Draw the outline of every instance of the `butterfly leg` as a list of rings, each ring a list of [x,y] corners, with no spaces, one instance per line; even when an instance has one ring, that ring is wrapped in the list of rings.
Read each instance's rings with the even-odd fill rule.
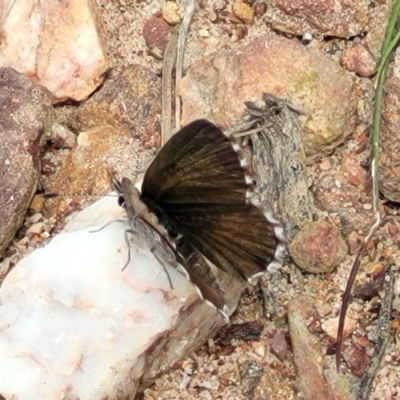
[[[178,251],[182,256],[183,265],[191,281],[196,288],[201,299],[202,299],[217,309],[229,324],[229,319],[223,291],[213,270],[211,267],[211,263],[204,257],[182,236],[176,243]]]
[[[128,237],[128,233],[132,234],[132,235],[136,233],[133,230],[129,229],[128,229],[124,231],[124,236],[125,242],[128,248],[128,258],[126,262],[121,271],[124,271],[127,267],[129,264],[131,260],[131,248],[130,243]]]
[[[99,232],[108,226],[115,222],[126,222],[126,219],[115,219],[108,222],[99,228],[89,231],[89,233],[92,233]]]
[[[170,287],[171,291],[172,290],[174,289],[170,275],[165,266],[165,264],[162,260],[162,257],[157,254],[157,249],[158,249],[157,245],[153,245],[150,250],[161,266],[162,266],[165,273],[167,277]]]

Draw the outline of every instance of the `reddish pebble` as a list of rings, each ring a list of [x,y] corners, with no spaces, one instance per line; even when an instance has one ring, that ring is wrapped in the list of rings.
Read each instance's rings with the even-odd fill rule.
[[[356,345],[352,344],[345,348],[343,352],[343,357],[346,363],[351,370],[354,375],[361,377],[363,374],[369,362],[369,358],[365,352],[365,351],[359,348]]]
[[[143,35],[150,52],[158,59],[162,59],[164,54],[165,49],[168,43],[167,39],[169,31],[169,27],[167,23],[164,19],[155,17],[151,17],[145,24],[143,28]]]
[[[347,244],[349,248],[349,252],[351,255],[355,255],[358,251],[360,247],[364,240],[364,237],[360,235],[355,231],[354,231],[350,233],[347,239]]]
[[[328,158],[324,158],[319,165],[319,169],[322,171],[328,171],[331,167],[331,160]]]
[[[285,333],[281,331],[278,331],[270,341],[271,351],[281,362],[283,362],[287,355],[288,350],[287,347],[287,343]]]
[[[354,72],[363,77],[368,77],[372,76],[375,72],[376,67],[376,63],[373,57],[369,51],[361,43],[357,43],[347,48],[343,51],[343,54],[340,61],[342,66],[349,71]]]

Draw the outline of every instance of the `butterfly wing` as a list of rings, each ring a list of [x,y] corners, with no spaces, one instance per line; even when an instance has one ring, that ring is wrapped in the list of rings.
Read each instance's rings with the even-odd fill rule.
[[[272,227],[258,208],[250,204],[245,204],[241,206],[201,205],[192,208],[188,207],[179,210],[164,204],[166,214],[171,215],[174,222],[178,227],[180,233],[201,253],[215,265],[231,275],[236,275],[246,279],[257,273],[265,271],[266,266],[274,260],[275,252],[278,243]]]
[[[205,120],[199,120],[188,125],[172,137],[161,150],[146,172],[142,187],[142,199],[173,235],[183,235],[190,243],[196,249],[220,269],[245,279],[263,270],[273,260],[277,241],[272,227],[258,208],[245,202],[247,187],[244,171],[229,138],[213,124]]]
[[[207,120],[197,120],[186,126],[173,136],[162,148],[148,168],[143,179],[142,196],[146,199],[151,199],[157,203],[163,202],[171,204],[211,203],[230,204],[245,204],[247,186],[244,172],[229,138],[218,128]]]

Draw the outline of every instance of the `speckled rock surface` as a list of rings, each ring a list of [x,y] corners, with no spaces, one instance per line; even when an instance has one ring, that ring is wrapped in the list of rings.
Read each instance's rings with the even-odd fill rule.
[[[346,243],[340,235],[340,230],[330,223],[323,221],[311,222],[303,226],[303,229],[297,234],[289,245],[289,252],[295,263],[302,269],[311,273],[327,273],[332,271],[334,267],[344,260],[348,251]]]
[[[159,130],[159,119],[161,108],[160,79],[147,68],[137,65],[126,66],[122,72],[115,72],[98,92],[80,106],[67,123],[73,124],[78,132],[77,146],[68,153],[55,158],[51,153],[46,156],[46,161],[52,169],[44,182],[44,186],[47,191],[69,197],[80,201],[79,196],[83,193],[90,193],[95,196],[104,194],[110,191],[110,171],[116,172],[121,176],[127,176],[133,178],[139,169],[143,171],[146,166],[145,150],[159,145],[160,141]],[[53,199],[48,203],[47,212],[51,214],[63,208],[61,196]]]
[[[275,3],[276,8],[271,7],[268,11],[268,20],[277,30],[297,35],[301,35],[307,32],[319,31],[329,36],[344,37],[349,37],[359,35],[368,29],[369,18],[368,11],[368,3],[363,1],[351,2],[344,0],[333,1],[327,0],[310,1],[306,0],[277,0]]]
[[[128,65],[120,72],[116,73],[108,79],[101,89],[79,107],[76,116],[81,131],[97,127],[109,125],[113,127],[123,127],[135,138],[143,137],[143,142],[149,142],[149,137],[153,137],[160,130],[159,125],[161,105],[161,80],[152,71],[145,67],[138,65]],[[157,144],[160,144],[159,139],[152,139],[157,140]]]
[[[0,43],[0,66],[12,67],[48,89],[55,103],[69,100],[80,101],[86,98],[102,82],[107,66],[105,47],[101,33],[102,25],[98,16],[98,7],[96,2],[92,0],[66,0],[62,2],[62,7],[58,0],[51,0],[43,2],[31,0],[5,0],[0,3],[0,30],[2,34],[2,39]]]
[[[310,326],[318,317],[316,309],[314,307],[312,298],[305,295],[301,295],[288,302],[288,309],[289,331],[293,349],[294,361],[297,372],[297,380],[296,384],[297,388],[306,399],[345,400],[351,400],[355,399],[355,395],[351,392],[352,388],[342,375],[335,373],[333,365],[333,358],[329,367],[322,368],[320,360],[324,351],[322,346],[310,330]]]
[[[232,126],[245,110],[244,101],[256,101],[265,92],[290,100],[305,110],[307,114],[299,118],[303,126],[304,135],[303,142],[306,155],[314,155],[324,150],[328,150],[344,140],[351,133],[355,125],[354,113],[355,107],[355,99],[353,91],[353,80],[344,70],[317,51],[304,47],[301,43],[281,38],[265,37],[255,40],[238,51],[228,51],[208,56],[192,65],[180,83],[178,91],[182,99],[182,124],[184,125],[197,118],[206,116],[223,127]],[[330,106],[326,107],[327,102]]]
[[[51,124],[51,103],[50,96],[47,90],[33,83],[28,79],[11,68],[0,68],[0,150],[0,177],[2,185],[0,192],[0,256],[22,223],[32,197],[37,187],[39,168],[39,145],[41,137]]]

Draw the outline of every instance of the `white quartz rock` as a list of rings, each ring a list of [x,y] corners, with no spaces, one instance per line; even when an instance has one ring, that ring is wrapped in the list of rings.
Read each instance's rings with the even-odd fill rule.
[[[32,79],[49,90],[53,96],[54,103],[71,99],[78,101],[84,100],[102,82],[104,73],[107,67],[105,49],[100,34],[100,26],[96,11],[97,6],[93,0],[65,0],[61,2],[57,0],[38,1],[34,0],[1,0],[0,5],[0,30],[2,38],[0,42],[0,66],[13,68]]]
[[[199,345],[224,322],[220,314],[214,309],[200,300],[191,283],[178,270],[166,265],[173,285],[172,291],[165,272],[149,248],[137,248],[134,235],[130,235],[131,261],[125,270],[121,270],[127,261],[128,249],[124,238],[127,222],[113,222],[97,232],[90,232],[106,223],[123,215],[115,197],[107,196],[83,211],[69,224],[64,232],[58,235],[44,248],[35,251],[20,262],[7,276],[0,291],[0,394],[7,399],[112,399],[133,398],[140,380],[148,381],[183,357],[187,351]],[[239,298],[236,294],[230,306]]]

